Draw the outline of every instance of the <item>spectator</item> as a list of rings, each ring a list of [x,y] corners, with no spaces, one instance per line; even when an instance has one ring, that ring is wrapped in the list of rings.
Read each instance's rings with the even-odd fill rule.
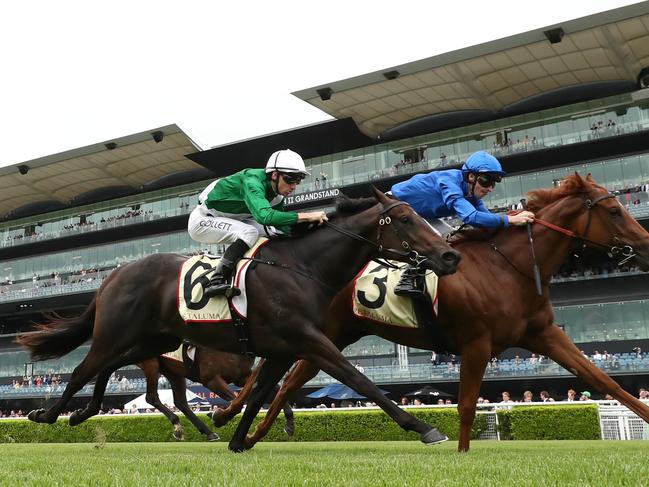
[[[542,402],[554,402],[554,399],[551,397],[550,396],[549,392],[545,390],[544,390],[540,392],[540,397]]]
[[[501,393],[502,399],[501,403],[513,403],[512,399],[511,401],[510,393],[507,391],[505,391]]]
[[[571,402],[577,401],[576,400],[576,391],[572,389],[569,389],[567,392],[567,396],[566,401]]]
[[[588,391],[583,391],[581,394],[579,401],[590,401],[591,399],[591,393]]]
[[[531,391],[527,390],[523,392],[523,402],[534,402],[533,399],[533,394]]]
[[[410,403],[407,397],[403,396],[405,397],[402,397],[400,403],[402,406],[406,406],[410,404]]]

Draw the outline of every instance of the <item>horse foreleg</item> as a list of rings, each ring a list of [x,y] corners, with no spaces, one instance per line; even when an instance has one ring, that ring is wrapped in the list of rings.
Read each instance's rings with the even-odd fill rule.
[[[229,444],[229,450],[236,452],[241,452],[253,446],[248,444],[246,436],[253,421],[262,406],[265,399],[274,387],[290,367],[294,361],[278,360],[266,360],[260,368],[258,377],[252,386],[252,390],[245,410],[241,419]]]
[[[257,426],[254,432],[248,436],[248,443],[252,446],[266,436],[271,427],[290,394],[299,389],[319,372],[318,368],[313,366],[307,361],[301,360],[286,377],[282,386],[276,395],[265,417]]]
[[[460,382],[458,404],[458,410],[460,418],[460,427],[458,447],[458,451],[465,452],[469,450],[471,435],[471,430],[475,417],[477,400],[485,370],[491,354],[490,340],[482,337],[480,340],[475,340],[462,349],[462,359],[460,369]]]
[[[162,367],[164,375],[166,376],[170,383],[173,395],[175,405],[196,428],[205,436],[208,441],[216,441],[220,439],[218,435],[209,429],[194,413],[187,402],[186,393],[187,388],[186,387],[185,377],[177,375]]]
[[[588,360],[565,333],[556,324],[545,328],[542,333],[524,339],[521,343],[522,346],[533,352],[545,355],[559,364],[567,370],[583,380],[602,393],[609,394],[649,423],[649,407],[627,392],[609,376]]]
[[[419,420],[400,408],[389,399],[366,377],[353,367],[332,342],[323,336],[316,341],[310,342],[303,340],[302,345],[304,355],[315,366],[374,402],[404,430],[418,432],[422,442],[429,445],[440,443],[448,439],[445,435],[429,425]]]
[[[250,394],[257,379],[261,369],[266,359],[261,359],[259,363],[252,371],[246,381],[243,388],[239,392],[237,396],[230,403],[225,409],[218,409],[212,413],[211,418],[215,426],[219,427],[224,425],[240,412]]]

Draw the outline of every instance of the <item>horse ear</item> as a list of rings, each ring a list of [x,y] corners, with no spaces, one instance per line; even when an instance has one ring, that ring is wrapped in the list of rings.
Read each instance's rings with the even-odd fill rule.
[[[595,182],[593,178],[592,173],[589,172],[587,175],[586,180],[587,181],[591,183],[593,183]]]
[[[389,199],[384,193],[380,191],[373,185],[372,186],[372,190],[374,194],[374,195],[379,202],[385,203]]]
[[[585,185],[585,181],[580,174],[576,171],[575,172],[575,179],[579,186],[583,187]]]

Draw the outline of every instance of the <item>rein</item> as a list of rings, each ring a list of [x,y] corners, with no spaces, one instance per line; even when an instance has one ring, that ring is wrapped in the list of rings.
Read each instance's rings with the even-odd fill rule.
[[[581,242],[584,248],[587,244],[596,247],[603,248],[611,258],[621,255],[623,259],[616,263],[619,267],[636,256],[635,251],[632,246],[624,243],[616,236],[612,232],[613,240],[617,245],[608,245],[588,239],[586,236],[591,222],[592,216],[591,212],[599,202],[606,199],[615,198],[615,195],[609,193],[601,196],[593,200],[586,198],[585,203],[588,209],[588,220],[584,231],[581,236],[575,232],[553,224],[543,220],[535,218],[534,222]]]
[[[571,230],[559,226],[541,219],[535,218],[534,222],[568,237],[577,240],[583,248],[588,244],[592,246],[599,247],[605,249],[609,257],[613,258],[620,255],[624,258],[617,263],[618,266],[622,265],[636,256],[635,251],[632,246],[623,243],[617,236],[612,233],[613,240],[617,245],[607,245],[590,239],[586,237],[592,218],[592,211],[598,203],[606,199],[615,198],[615,195],[608,193],[592,200],[587,198],[584,202],[588,210],[588,219],[583,234],[579,234]],[[530,243],[532,250],[532,257],[535,271],[533,278],[522,271],[504,254],[500,250],[493,242],[489,242],[492,249],[502,256],[509,265],[520,274],[525,277],[536,282],[538,295],[543,295],[540,291],[540,279],[538,271],[531,233],[531,224],[528,224],[528,232],[530,236]]]
[[[392,209],[401,205],[410,205],[403,201],[397,201],[387,206],[383,206],[380,213],[379,226],[376,242],[339,226],[328,221],[323,222],[325,225],[344,235],[374,247],[380,252],[391,253],[401,258],[406,258],[411,261],[419,264],[427,259],[420,257],[417,251],[411,249],[410,245],[400,234],[397,228],[391,225],[392,221],[391,217],[387,213]],[[402,241],[401,243],[405,251],[397,250],[399,249],[384,248],[382,244],[378,243],[381,239],[382,231],[384,226],[389,226]],[[398,267],[387,262],[379,261],[383,264],[394,269]]]
[[[414,262],[419,264],[427,259],[419,257],[419,253],[411,249],[408,253],[397,249],[384,249],[382,244],[373,241],[325,220],[324,224],[338,232],[349,237],[370,245],[382,252],[389,252],[400,257],[405,257]],[[333,292],[334,288],[316,277],[313,274],[280,262],[252,257],[244,257],[240,260],[247,260],[257,263],[276,267],[283,270],[292,272],[307,278],[315,282]],[[409,204],[402,201],[397,201],[387,206],[383,206],[380,212],[379,229],[377,241],[380,241],[383,226],[391,225],[392,220],[387,213],[395,207]],[[401,237],[397,228],[391,226],[397,236],[402,239],[402,245],[407,251],[411,248],[409,243]],[[398,267],[386,261],[378,261],[382,264],[392,268],[398,268]],[[210,268],[200,275],[199,277],[212,273],[214,269]]]

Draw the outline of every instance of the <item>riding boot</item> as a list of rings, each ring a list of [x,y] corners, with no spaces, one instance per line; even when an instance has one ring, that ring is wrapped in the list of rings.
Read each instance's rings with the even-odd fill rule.
[[[243,240],[238,239],[227,248],[220,260],[211,279],[205,288],[203,294],[210,298],[217,295],[229,295],[226,297],[231,297],[240,294],[239,290],[234,288],[230,291],[231,286],[230,282],[236,268],[237,263],[249,249],[248,245]]]
[[[426,295],[421,282],[421,276],[418,275],[418,268],[408,265],[404,271],[398,283],[394,289],[394,293],[399,296],[408,297],[415,299],[425,299]]]

